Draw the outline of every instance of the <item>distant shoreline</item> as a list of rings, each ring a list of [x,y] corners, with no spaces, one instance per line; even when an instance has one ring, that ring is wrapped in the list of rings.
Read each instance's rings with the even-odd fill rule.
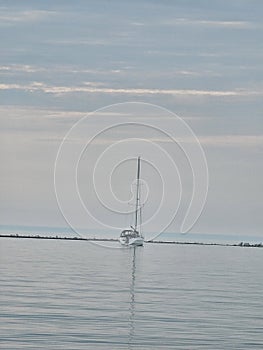
[[[118,242],[118,239],[110,238],[94,238],[72,237],[53,236],[30,235],[10,234],[0,234],[0,238],[26,239],[30,239],[51,240],[58,240],[81,241],[105,241]],[[154,244],[168,244],[191,245],[214,246],[219,246],[242,247],[250,247],[263,248],[263,244],[261,243],[252,244],[250,243],[245,243],[241,242],[237,244],[219,243],[214,243],[192,242],[169,241],[168,241],[148,240],[150,241],[145,241],[145,243]]]

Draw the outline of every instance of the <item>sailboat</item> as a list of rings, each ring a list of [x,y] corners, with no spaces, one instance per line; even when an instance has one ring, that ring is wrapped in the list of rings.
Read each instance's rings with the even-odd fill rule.
[[[137,164],[137,168],[136,189],[136,194],[135,215],[135,221],[134,226],[130,226],[130,228],[125,229],[121,232],[119,240],[122,245],[129,246],[143,246],[144,240],[143,236],[141,235],[140,228],[141,216],[140,195],[140,157],[138,157]],[[140,218],[140,223],[139,221]]]

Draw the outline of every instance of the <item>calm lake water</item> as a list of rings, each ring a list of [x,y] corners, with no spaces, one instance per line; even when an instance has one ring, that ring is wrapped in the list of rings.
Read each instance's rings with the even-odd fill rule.
[[[263,248],[249,248],[155,244],[146,244],[145,247],[114,249],[98,246],[89,242],[71,241],[57,241],[1,238],[0,243],[1,293],[0,306],[0,349],[62,349],[66,350],[91,349],[229,349],[263,349],[263,280],[262,276]],[[112,248],[116,248],[118,243],[112,243]]]

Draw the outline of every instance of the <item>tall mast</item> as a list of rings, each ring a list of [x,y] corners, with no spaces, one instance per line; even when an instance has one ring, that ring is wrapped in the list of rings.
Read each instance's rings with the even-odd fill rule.
[[[135,217],[135,230],[137,230],[138,222],[139,205],[139,199],[140,201],[139,195],[140,197],[139,189],[140,173],[140,156],[138,157],[137,166],[137,171],[136,188],[136,200]]]

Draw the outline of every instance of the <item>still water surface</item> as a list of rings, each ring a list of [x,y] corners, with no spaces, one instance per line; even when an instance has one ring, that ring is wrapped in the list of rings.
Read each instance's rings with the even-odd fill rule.
[[[1,287],[0,310],[0,349],[61,349],[68,350],[91,349],[229,349],[263,349],[263,282],[262,273],[263,249],[252,248],[150,244],[135,249],[111,249],[95,245],[89,242],[10,239],[1,238],[0,243],[0,279]],[[118,243],[111,243],[115,248]]]

